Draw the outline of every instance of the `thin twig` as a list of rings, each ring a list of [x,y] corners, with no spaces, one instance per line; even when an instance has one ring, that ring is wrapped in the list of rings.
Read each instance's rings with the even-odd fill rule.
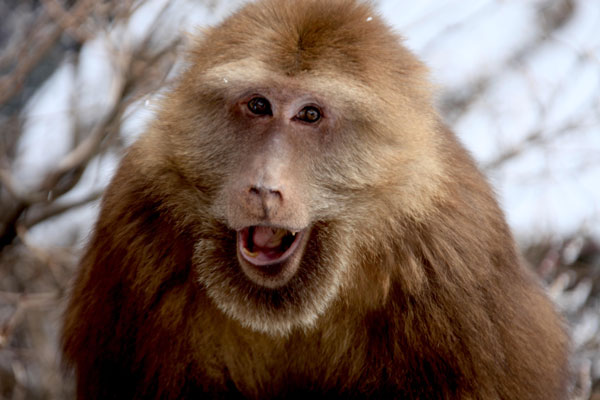
[[[23,223],[24,227],[30,228],[46,220],[78,207],[85,205],[98,199],[102,196],[104,190],[97,190],[89,193],[83,197],[69,202],[57,203],[51,203],[47,205],[41,210],[35,213],[33,216],[27,215]]]

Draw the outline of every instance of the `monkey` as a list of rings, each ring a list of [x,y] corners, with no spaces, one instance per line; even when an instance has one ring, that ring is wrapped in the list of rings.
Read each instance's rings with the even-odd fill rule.
[[[75,372],[77,399],[297,398],[307,396],[338,398],[450,399],[566,399],[569,380],[569,339],[562,318],[523,262],[492,189],[472,158],[435,111],[427,67],[403,45],[402,40],[365,1],[355,0],[261,0],[247,4],[197,38],[189,51],[186,68],[160,101],[155,119],[126,153],[102,199],[99,217],[82,257],[65,312],[61,338],[65,364]]]

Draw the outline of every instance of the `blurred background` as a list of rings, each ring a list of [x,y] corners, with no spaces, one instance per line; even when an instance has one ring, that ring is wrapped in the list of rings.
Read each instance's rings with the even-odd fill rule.
[[[221,20],[242,4],[243,0],[0,0],[0,399],[72,399],[73,379],[61,369],[57,333],[64,301],[79,255],[98,213],[99,199],[125,149],[145,128],[157,99],[185,64],[184,53],[194,34]],[[443,117],[470,150],[496,190],[529,267],[540,277],[571,327],[574,350],[573,363],[573,399],[600,399],[600,0],[381,0],[373,1],[379,13],[405,38],[405,44],[429,65],[437,91],[437,105]]]

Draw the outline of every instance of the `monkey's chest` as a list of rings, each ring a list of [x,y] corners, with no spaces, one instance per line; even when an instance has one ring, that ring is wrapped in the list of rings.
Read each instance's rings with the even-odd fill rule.
[[[367,347],[347,347],[340,343],[334,345],[311,338],[303,338],[282,343],[246,343],[241,346],[230,347],[222,356],[224,367],[223,372],[227,387],[235,387],[244,397],[257,398],[306,398],[311,395],[326,395],[330,398],[342,397],[347,398],[360,393],[363,396],[387,390],[384,386],[389,372],[384,366],[385,363],[372,358]]]

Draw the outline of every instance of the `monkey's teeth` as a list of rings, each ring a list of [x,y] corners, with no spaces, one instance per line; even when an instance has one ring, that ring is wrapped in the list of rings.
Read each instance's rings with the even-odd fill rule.
[[[246,266],[250,265],[259,269],[263,267],[284,263],[297,249],[303,235],[303,231],[295,231],[273,227],[256,225],[245,228],[237,232],[237,241],[238,255],[247,262]]]
[[[250,257],[255,258],[257,257],[259,253],[257,252],[252,252],[248,250],[248,249],[244,247],[243,250],[246,255]]]
[[[282,240],[285,236],[287,232],[287,231],[283,229],[274,229],[273,231],[274,235],[271,237],[266,245],[266,247],[271,248],[275,248],[280,246],[282,242]]]

